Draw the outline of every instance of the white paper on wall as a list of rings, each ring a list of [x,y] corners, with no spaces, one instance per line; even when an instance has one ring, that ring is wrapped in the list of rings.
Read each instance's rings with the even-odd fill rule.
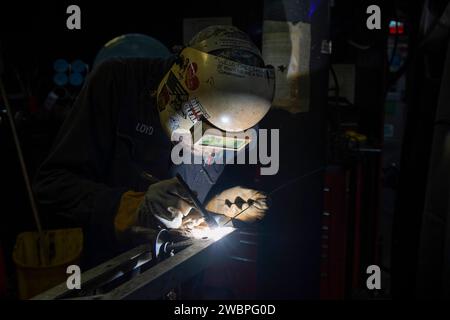
[[[265,63],[275,66],[276,84],[275,96],[273,104],[274,107],[281,108],[293,113],[305,112],[309,111],[310,98],[310,59],[311,33],[310,24],[302,22],[295,23],[284,21],[275,21],[265,20],[263,26],[263,31],[262,52]]]

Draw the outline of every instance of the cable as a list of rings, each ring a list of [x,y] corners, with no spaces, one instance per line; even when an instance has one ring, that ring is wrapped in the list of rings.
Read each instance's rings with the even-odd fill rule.
[[[296,177],[279,186],[271,191],[268,195],[271,195],[281,190],[291,184],[299,180],[309,176],[317,173],[325,169],[325,167],[320,167],[303,175],[299,176]]]
[[[370,49],[373,45],[374,44],[370,45],[366,45],[360,44],[350,39],[349,40],[348,38],[347,43],[356,48],[360,50],[366,50]]]
[[[330,65],[330,70],[332,74],[333,80],[335,84],[335,87],[332,89],[336,92],[335,93],[336,100],[337,102],[340,94],[340,88],[339,83],[337,77],[337,76],[333,67],[331,63]]]
[[[330,119],[332,128],[333,131],[337,131],[339,130],[340,122],[341,122],[340,115],[339,111],[337,109],[339,105],[340,89],[340,87],[336,72],[335,71],[332,64],[330,62],[330,69],[334,83],[334,89],[335,93],[334,97],[335,101],[334,100],[335,106],[334,115],[330,116],[334,118],[335,119]],[[335,123],[332,122],[334,121]]]
[[[41,235],[42,231],[42,228],[39,217],[37,208],[32,192],[31,184],[29,178],[23,155],[15,126],[14,121],[9,103],[7,99],[5,90],[3,82],[0,76],[0,87],[1,95],[5,105],[7,112],[13,136],[14,142],[16,146],[20,164],[24,178],[31,206],[35,220],[38,231]]]
[[[325,167],[321,167],[300,176],[298,176],[277,187],[266,195],[270,196],[286,187],[299,180],[319,172],[325,169]],[[247,210],[254,205],[253,203],[235,215],[222,225],[223,226],[224,226],[235,219],[238,216]]]
[[[22,172],[30,203],[36,225],[38,230],[39,238],[40,253],[41,263],[45,265],[48,257],[46,248],[44,245],[44,236],[38,212],[36,203],[32,191],[31,184],[29,178],[20,143],[16,129],[12,112],[3,82],[1,74],[0,75],[0,93],[6,109],[12,133]],[[1,61],[0,65],[2,65]]]

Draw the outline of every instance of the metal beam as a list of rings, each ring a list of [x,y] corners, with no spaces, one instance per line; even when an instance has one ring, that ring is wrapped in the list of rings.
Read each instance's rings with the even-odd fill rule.
[[[199,273],[210,265],[221,261],[225,256],[224,252],[236,229],[230,229],[229,233],[217,240],[211,239],[194,239],[193,244],[170,257],[141,272],[141,268],[155,262],[150,259],[150,246],[146,245],[139,246],[90,270],[81,275],[81,290],[68,290],[65,282],[33,298],[35,300],[73,299],[106,300],[137,299],[158,299],[175,287]],[[129,278],[107,292],[105,288],[124,275]]]

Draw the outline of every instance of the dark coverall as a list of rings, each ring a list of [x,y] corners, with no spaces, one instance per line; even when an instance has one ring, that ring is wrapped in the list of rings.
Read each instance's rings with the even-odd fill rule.
[[[92,266],[108,259],[119,253],[113,222],[123,193],[130,190],[145,192],[150,184],[144,173],[148,173],[161,180],[173,177],[178,171],[202,201],[222,173],[224,165],[173,165],[170,160],[171,142],[162,130],[156,105],[156,90],[161,80],[174,61],[173,57],[167,60],[138,58],[109,60],[95,68],[88,78],[75,103],[73,109],[61,128],[49,155],[40,168],[35,178],[34,188],[37,199],[41,207],[52,214],[60,214],[83,226],[85,238],[84,243],[85,265]]]

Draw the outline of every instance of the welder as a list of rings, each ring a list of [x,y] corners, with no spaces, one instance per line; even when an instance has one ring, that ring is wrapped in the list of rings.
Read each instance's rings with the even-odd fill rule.
[[[194,130],[199,124],[223,133],[242,131],[257,125],[270,107],[274,90],[274,76],[272,67],[265,66],[260,53],[247,34],[232,26],[211,26],[201,31],[182,49],[168,59],[128,58],[107,60],[93,70],[75,102],[56,139],[53,148],[36,175],[34,187],[36,196],[42,208],[51,214],[60,214],[83,226],[85,233],[85,251],[88,265],[99,263],[134,245],[139,237],[134,232],[137,227],[155,230],[162,228],[177,230],[189,230],[204,223],[186,191],[174,177],[178,172],[202,202],[212,187],[218,180],[225,166],[214,159],[221,154],[221,146],[225,145],[225,138],[200,136],[191,146],[192,157],[197,157],[203,147],[210,152],[201,153],[202,161],[189,164],[174,164],[171,158],[172,147],[187,140],[173,138]],[[216,214],[231,217],[244,210],[237,218],[250,223],[263,217],[267,209],[266,197],[262,192],[235,186],[212,198],[206,207]],[[214,145],[208,145],[213,139]]]

